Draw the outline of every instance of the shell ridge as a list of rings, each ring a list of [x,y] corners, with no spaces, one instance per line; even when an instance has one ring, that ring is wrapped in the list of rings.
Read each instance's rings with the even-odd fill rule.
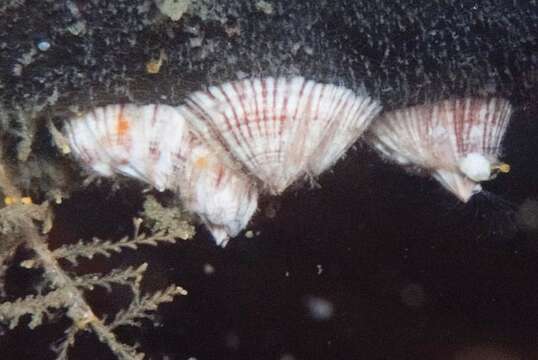
[[[148,109],[150,121],[144,121],[146,134],[150,134],[145,148],[149,158],[153,160],[150,163],[155,185],[159,190],[170,189],[174,188],[174,169],[173,162],[174,154],[178,153],[183,147],[183,151],[188,151],[189,142],[185,141],[186,121],[181,114],[174,108],[167,106],[161,106],[157,103],[155,106]]]
[[[130,105],[120,107],[115,118],[110,119],[114,124],[109,128],[115,133],[115,137],[114,141],[117,142],[118,158],[117,165],[117,169],[124,174],[137,177],[155,187],[155,180],[151,171],[152,163],[146,160],[149,153],[147,149],[151,136],[151,132],[147,132],[146,125],[147,119],[146,112],[155,106],[153,105],[136,106],[129,104]]]
[[[211,121],[211,114],[204,108],[204,104],[209,104],[208,109],[213,103],[211,99],[205,93],[197,92],[190,95],[185,106],[180,108],[186,116],[187,120],[193,127],[197,135],[209,144],[209,146],[220,153],[224,161],[231,166],[234,164],[230,149],[217,127]]]
[[[75,121],[76,121],[78,126],[78,119],[71,121],[66,122],[64,129],[67,134],[67,138],[73,153],[77,156],[81,155],[84,148],[80,143],[86,136],[80,136],[78,137],[74,135],[77,133],[75,126]],[[86,161],[90,162],[89,159],[85,160],[81,158],[82,161]],[[80,131],[77,132],[82,133]],[[90,164],[85,164],[88,165]]]
[[[283,102],[281,114],[285,114],[279,118],[275,118],[275,122],[279,127],[278,135],[282,140],[278,142],[278,149],[276,153],[278,156],[278,162],[282,169],[279,174],[279,178],[274,192],[280,193],[295,179],[297,166],[292,159],[296,155],[294,147],[298,145],[296,137],[300,127],[300,120],[295,117],[289,117],[284,111]],[[289,104],[289,99],[293,100],[292,89],[292,83],[285,78],[278,78],[274,91],[275,98],[278,90],[285,102],[286,110]],[[303,90],[305,82],[303,78],[297,78],[297,81],[301,83],[301,90]],[[291,104],[298,106],[298,101],[297,104]]]
[[[155,169],[157,161],[147,161],[150,154],[150,145],[156,131],[156,126],[152,127],[151,122],[152,114],[158,114],[159,104],[138,106],[131,104],[120,108],[112,129],[116,129],[119,148],[123,151],[123,158],[117,166],[118,171],[126,175],[134,177],[146,182],[154,187],[162,190],[161,181]],[[125,134],[120,134],[122,126],[128,126],[125,130]],[[128,125],[122,125],[121,121],[126,121]]]
[[[85,122],[84,123],[89,134],[91,134],[94,139],[98,142],[100,142],[101,135],[98,132],[99,129],[97,128],[98,118],[97,109],[92,109],[90,113],[89,121]],[[105,147],[96,146],[92,146],[94,147],[93,151],[95,152],[97,161],[102,163],[106,163],[107,171],[102,175],[109,176],[113,173],[113,168],[108,164],[110,161],[109,155],[106,152]]]
[[[298,178],[305,173],[305,160],[309,155],[308,142],[313,133],[311,123],[315,122],[315,115],[313,112],[313,94],[316,90],[316,84],[312,81],[307,81],[302,96],[299,100],[299,106],[302,106],[301,111],[301,116],[294,118],[294,124],[289,128],[290,133],[286,140],[287,150],[285,153],[289,162],[285,165],[285,169],[288,169],[286,182],[281,187],[287,187]]]
[[[74,130],[75,124],[72,122],[67,122],[66,127],[67,125],[66,131],[68,135],[67,138],[70,145],[72,151],[87,167],[91,167],[91,163],[93,162],[93,159],[83,144],[80,144],[80,141],[84,139],[87,136],[82,136],[78,137],[74,134],[78,132],[82,134],[82,132]]]
[[[347,140],[351,131],[349,127],[350,123],[348,121],[351,117],[349,104],[348,102],[349,94],[345,92],[339,92],[338,89],[330,89],[332,94],[329,100],[332,109],[326,114],[330,117],[325,123],[326,126],[322,129],[319,143],[313,152],[309,167],[310,173],[313,177],[320,174],[336,160],[337,155],[342,155],[344,148],[347,148]]]
[[[153,187],[160,188],[159,181],[154,170],[155,162],[147,160],[150,154],[149,147],[155,129],[149,127],[151,119],[151,114],[159,105],[147,105],[137,106],[129,104],[126,106],[121,106],[119,110],[116,118],[112,118],[114,125],[108,129],[113,129],[116,134],[117,149],[124,154],[117,153],[117,156],[122,158],[116,161],[118,171],[126,175],[135,177],[152,185]]]
[[[304,160],[311,154],[305,153],[309,150],[312,151],[312,149],[308,149],[305,144],[309,140],[311,132],[309,126],[315,117],[312,104],[313,100],[312,94],[316,91],[316,82],[307,79],[304,83],[298,103],[297,109],[300,109],[301,116],[297,117],[297,112],[294,118],[297,124],[294,128],[294,137],[298,137],[297,141],[292,141],[293,145],[299,147],[300,151],[294,151],[291,145],[289,148],[291,153],[290,159],[293,165],[287,164],[292,168],[300,169],[305,167],[306,163]],[[305,171],[301,171],[294,174],[294,181]],[[290,180],[288,183],[294,182]]]
[[[496,150],[500,152],[502,138],[498,136],[499,133],[505,131],[507,109],[509,106],[501,99],[496,98],[495,101],[494,110],[495,124],[491,128],[489,135],[489,139],[487,145],[488,149],[488,153],[494,153]]]
[[[495,134],[493,138],[494,142],[494,149],[491,150],[491,152],[498,151],[500,152],[503,139],[503,135],[506,131],[513,111],[512,107],[508,101],[504,99],[497,99],[498,102],[501,102],[499,114],[498,125],[497,123]]]
[[[224,91],[224,87],[222,90],[224,96],[230,107],[236,122],[237,126],[230,131],[235,132],[233,129],[237,129],[237,133],[241,136],[241,143],[236,136],[237,144],[240,148],[246,147],[246,153],[242,155],[240,160],[244,162],[252,162],[251,168],[259,167],[259,163],[257,157],[255,156],[256,152],[252,145],[253,141],[257,139],[253,135],[249,125],[250,120],[249,115],[238,91],[237,87],[242,85],[233,82],[229,91]],[[230,95],[236,95],[237,103],[234,104],[234,97]],[[241,109],[242,113],[239,115],[236,109]],[[242,118],[243,122],[240,122]]]

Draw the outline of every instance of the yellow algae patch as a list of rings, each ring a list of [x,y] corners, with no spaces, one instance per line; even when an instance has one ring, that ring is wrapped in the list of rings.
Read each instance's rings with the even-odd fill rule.
[[[19,198],[10,196],[6,196],[4,199],[4,204],[8,206],[11,205],[15,204],[20,203],[24,205],[29,205],[33,203],[32,198],[30,197],[25,197]]]

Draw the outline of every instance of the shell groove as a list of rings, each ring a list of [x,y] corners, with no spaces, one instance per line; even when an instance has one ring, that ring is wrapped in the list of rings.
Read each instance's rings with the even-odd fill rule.
[[[167,189],[178,192],[186,208],[190,211],[196,213],[209,229],[218,244],[224,245],[229,237],[237,235],[246,225],[256,210],[258,193],[252,181],[243,174],[223,166],[217,156],[189,130],[188,122],[172,107],[164,105],[147,105],[141,106],[127,104],[125,105],[110,105],[94,109],[88,113],[67,122],[64,130],[73,153],[89,168],[103,176],[111,176],[115,174],[123,174],[151,184],[161,191]]]
[[[296,77],[291,79],[281,78],[249,79],[210,87],[205,91],[200,91],[190,95],[185,106],[179,108],[199,136],[211,147],[222,155],[227,163],[237,166],[237,162],[250,174],[256,177],[274,194],[279,194],[299,178],[307,174],[317,176],[336,162],[339,157],[353,144],[380,110],[379,104],[366,96],[358,96],[348,89],[328,84],[322,84]]]
[[[512,112],[511,106],[507,100],[498,98],[483,99],[479,98],[449,99],[435,103],[415,106],[386,113],[373,123],[369,130],[369,143],[385,157],[403,166],[413,166],[425,169],[448,190],[465,202],[475,193],[481,191],[480,181],[489,180],[499,168],[504,171],[498,159],[501,149],[501,143]]]

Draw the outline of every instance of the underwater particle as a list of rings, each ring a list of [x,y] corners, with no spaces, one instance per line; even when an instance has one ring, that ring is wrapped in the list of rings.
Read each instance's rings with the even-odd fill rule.
[[[240,344],[240,339],[238,335],[233,331],[229,331],[226,335],[224,340],[225,344],[226,347],[233,350],[237,350],[239,348]]]
[[[245,237],[249,239],[253,238],[255,235],[253,231],[251,230],[249,230],[245,232]]]
[[[160,51],[159,57],[156,59],[152,59],[146,63],[146,72],[150,74],[155,74],[159,73],[159,72],[164,60],[166,59],[166,55],[164,50],[162,48]]]
[[[22,74],[23,69],[23,65],[19,63],[17,63],[13,65],[12,70],[12,74],[17,77],[21,76]]]
[[[423,306],[426,300],[426,294],[423,286],[417,283],[409,283],[404,286],[400,291],[400,298],[403,304],[409,307],[414,308],[418,308]]]
[[[280,203],[276,201],[270,201],[265,207],[263,211],[264,216],[269,219],[274,219],[277,215],[278,211],[280,208]]]
[[[511,349],[504,345],[491,343],[483,343],[481,344],[476,344],[464,347],[453,354],[452,359],[457,360],[521,360],[522,358]]]
[[[498,157],[501,150],[501,143],[513,109],[507,100],[498,98],[464,98],[447,100],[395,110],[384,114],[372,124],[369,130],[369,143],[384,157],[403,166],[427,171],[444,187],[458,197],[461,201],[466,202],[475,194],[483,191],[480,182],[492,179],[500,172],[507,173],[510,169],[509,165],[499,161]]]
[[[24,69],[24,67],[29,65],[35,61],[35,56],[38,52],[35,48],[31,47],[28,51],[22,54],[16,61],[12,68],[12,74],[15,76],[21,76]]]
[[[73,1],[72,0],[68,0],[64,2],[66,7],[74,18],[79,18],[81,17],[81,13],[79,8],[77,4]]]
[[[322,297],[314,296],[309,295],[305,298],[304,303],[307,310],[310,318],[317,321],[324,321],[328,320],[332,318],[334,314],[334,305],[328,300]]]
[[[531,199],[526,199],[520,206],[517,212],[517,221],[523,228],[534,231],[538,230],[538,201]]]
[[[203,42],[203,37],[199,36],[201,37],[194,37],[189,39],[189,44],[191,48],[197,48],[202,46]]]
[[[290,353],[284,353],[280,358],[280,360],[296,360],[296,358]]]
[[[235,22],[236,23],[228,23],[224,25],[224,30],[226,34],[229,38],[242,35],[241,34],[241,28],[239,23]]]
[[[178,21],[188,9],[191,3],[191,0],[154,0],[161,13],[169,18],[174,21]]]
[[[299,77],[290,78],[247,79],[210,87],[205,91],[196,92],[187,98],[186,105],[179,108],[200,138],[217,153],[222,154],[223,160],[232,167],[241,166],[250,175],[257,178],[270,194],[279,194],[299,179],[306,176],[318,176],[336,162],[358,138],[381,109],[378,103],[365,94],[356,94],[345,87],[319,83]]]
[[[49,41],[45,39],[39,39],[36,45],[39,50],[43,52],[44,52],[50,49],[51,45]]]
[[[303,49],[303,50],[307,55],[312,56],[314,53],[314,49],[312,47],[308,46],[304,46]]]
[[[215,273],[215,268],[212,264],[206,263],[205,262],[203,269],[204,274],[207,275],[211,275]]]
[[[295,360],[295,356],[291,355],[293,354],[288,353],[284,353],[280,358],[280,360]]]
[[[72,24],[67,27],[68,32],[76,36],[83,34],[86,32],[86,25],[85,21],[76,21],[76,22]]]
[[[255,6],[257,10],[266,14],[267,15],[271,15],[273,12],[273,8],[272,4],[266,1],[261,0],[256,2]]]

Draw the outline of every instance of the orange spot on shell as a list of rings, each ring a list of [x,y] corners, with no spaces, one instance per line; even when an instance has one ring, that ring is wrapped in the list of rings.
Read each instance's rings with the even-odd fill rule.
[[[199,169],[201,169],[207,167],[208,163],[208,161],[206,157],[204,156],[200,156],[202,157],[199,157],[195,160],[194,165]]]
[[[130,127],[130,124],[129,119],[128,119],[122,115],[121,113],[118,119],[116,131],[118,135],[120,138],[124,136],[128,131]]]

